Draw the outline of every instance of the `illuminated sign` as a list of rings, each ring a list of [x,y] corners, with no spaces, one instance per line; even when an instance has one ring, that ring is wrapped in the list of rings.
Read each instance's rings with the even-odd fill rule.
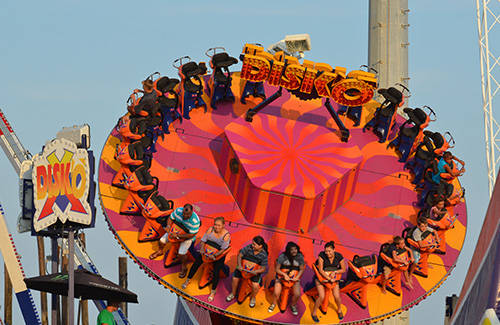
[[[282,51],[273,55],[264,51],[262,47],[251,44],[246,44],[240,57],[243,63],[240,78],[253,82],[266,82],[271,85],[283,87],[301,99],[310,99],[324,97],[329,97],[339,104],[347,106],[360,106],[373,99],[374,91],[377,86],[377,80],[375,74],[359,70],[350,71],[346,76],[346,68],[342,67],[333,68],[327,63],[317,63],[307,60],[300,64],[297,58],[285,55]]]
[[[33,220],[33,227],[37,232],[51,226],[59,220],[65,224],[67,220],[88,226],[92,221],[92,210],[88,202],[89,188],[92,181],[90,174],[89,157],[86,149],[78,149],[76,144],[65,139],[55,139],[45,146],[42,153],[36,155],[33,159],[33,170],[32,174],[33,180],[35,213]]]

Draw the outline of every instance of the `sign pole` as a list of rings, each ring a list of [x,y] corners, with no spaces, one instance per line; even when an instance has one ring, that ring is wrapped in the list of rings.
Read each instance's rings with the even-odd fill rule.
[[[45,252],[44,238],[38,235],[37,240],[38,254],[39,270],[39,274],[42,276],[46,275]],[[40,294],[41,308],[41,317],[42,325],[48,325],[47,299],[47,293],[45,292],[41,292]]]
[[[68,257],[68,286],[69,284],[68,293],[68,298],[67,296],[68,302],[67,301],[68,309],[68,317],[69,325],[74,325],[74,229],[71,227],[69,231],[68,238],[68,244],[69,248]]]
[[[51,237],[51,268],[52,274],[57,273],[58,271],[58,249],[57,238],[55,237]],[[56,294],[52,294],[51,297],[51,324],[54,325],[58,325],[58,308],[59,306],[58,297]]]

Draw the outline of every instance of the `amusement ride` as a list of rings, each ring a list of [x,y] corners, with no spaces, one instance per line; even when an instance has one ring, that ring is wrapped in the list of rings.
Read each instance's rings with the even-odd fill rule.
[[[408,89],[401,85],[378,89],[376,71],[355,70],[347,72],[345,68],[296,58],[281,51],[271,54],[258,44],[245,44],[239,58],[242,63],[241,71],[229,71],[238,60],[222,48],[210,49],[210,68],[187,57],[175,61],[179,79],[154,73],[144,79],[141,89],[134,90],[128,101],[127,109],[112,130],[103,149],[99,165],[99,195],[110,229],[130,257],[151,277],[180,296],[213,312],[241,321],[279,324],[312,323],[367,323],[390,317],[413,306],[437,289],[453,269],[465,238],[467,216],[463,190],[457,177],[465,171],[457,158],[448,163],[451,169],[443,170],[444,154],[453,148],[454,141],[450,133],[429,130],[438,113],[429,107],[404,108],[406,119],[396,113],[404,104]],[[288,273],[289,280],[275,279],[275,261],[289,242],[297,243],[304,257],[304,269],[294,281],[300,283],[300,296],[292,313],[288,305],[292,274]],[[224,250],[224,263],[215,295],[210,293],[214,259],[210,258],[220,247],[199,241],[205,232],[210,232],[216,217],[223,217],[230,236],[230,247]],[[253,276],[265,267],[260,262],[240,256],[240,250],[260,237],[265,241],[268,251],[268,266],[254,294]],[[201,223],[194,242],[186,253],[179,250],[191,231],[181,222],[167,220],[187,206],[197,214]],[[345,267],[319,271],[316,261],[329,241],[335,242],[335,251],[342,255]],[[424,244],[413,239],[417,218],[426,216],[438,237],[426,231]],[[196,273],[188,285],[183,285],[186,268],[199,254],[203,254],[201,271]],[[313,279],[324,281],[325,298],[320,306],[321,313],[315,321],[311,312],[319,293]],[[420,254],[417,263],[408,250],[397,251],[398,257],[392,254],[394,236],[403,236],[407,246]],[[269,308],[276,280],[283,285],[278,308]],[[430,211],[437,200],[444,201],[443,212],[438,218],[431,218]],[[233,301],[231,291],[233,273],[242,277]],[[413,265],[414,283],[404,284],[404,275]],[[372,100],[375,93],[382,95],[383,102]],[[383,276],[384,265],[390,271]]]
[[[366,324],[389,318],[414,306],[438,289],[453,270],[465,239],[467,218],[464,190],[458,179],[464,172],[464,162],[451,154],[455,144],[451,132],[433,129],[433,124],[440,112],[429,106],[407,107],[405,102],[411,91],[402,83],[379,89],[378,70],[367,66],[350,71],[342,67],[305,59],[303,54],[278,46],[266,50],[262,45],[248,43],[237,58],[222,47],[207,49],[208,65],[186,56],[173,61],[179,76],[166,76],[157,71],[145,77],[140,88],[134,89],[129,97],[121,118],[112,125],[98,163],[98,196],[109,228],[120,245],[146,274],[182,298],[230,321],[273,324]],[[9,244],[2,247],[5,260],[11,267],[16,290],[24,318],[38,324],[36,308],[24,283],[20,262],[15,258],[13,242],[9,237]],[[22,161],[31,159],[1,111],[0,138],[2,146],[18,174],[23,178]],[[226,248],[201,240],[222,216],[231,243]],[[298,269],[275,263],[290,241],[299,247],[305,263]],[[260,237],[267,248],[267,269],[258,262],[241,256],[241,250]],[[189,237],[190,230],[171,216],[187,206],[200,218],[195,237]],[[331,241],[343,260],[338,267],[324,268],[318,259]],[[77,264],[95,274],[98,270],[78,243],[74,254]],[[200,269],[186,286],[184,265],[191,266],[197,259],[201,260]],[[423,216],[432,231],[423,231],[421,241],[414,240],[413,234]],[[211,292],[215,263],[223,259],[216,293]],[[236,268],[241,277],[234,299],[229,299]],[[276,307],[270,308],[276,283],[283,287]],[[187,252],[180,254],[182,245],[187,237],[194,238]],[[253,277],[259,269],[263,270],[255,294]],[[295,305],[291,305],[296,282],[301,291]],[[443,202],[438,217],[431,212],[439,202]],[[321,297],[318,316],[311,315],[315,305]],[[127,324],[122,313],[115,320],[120,324]],[[323,286],[324,293],[320,293],[315,281]],[[95,300],[99,310],[105,303]],[[239,61],[242,65],[238,72],[234,67]],[[408,271],[413,283],[407,281]]]

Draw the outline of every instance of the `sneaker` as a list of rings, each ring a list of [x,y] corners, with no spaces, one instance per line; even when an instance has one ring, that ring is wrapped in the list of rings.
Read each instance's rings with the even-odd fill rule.
[[[317,316],[315,315],[311,315],[314,322],[317,323],[319,322],[319,320]]]
[[[273,312],[276,306],[274,305],[276,304],[271,304],[268,309],[268,312],[271,313]]]
[[[228,302],[232,301],[235,297],[231,292],[226,298],[227,303]]]
[[[252,308],[254,308],[256,303],[256,299],[255,298],[251,298],[249,303],[249,307]]]
[[[292,305],[291,307],[291,311],[294,316],[297,316],[298,314],[297,306],[296,305]]]

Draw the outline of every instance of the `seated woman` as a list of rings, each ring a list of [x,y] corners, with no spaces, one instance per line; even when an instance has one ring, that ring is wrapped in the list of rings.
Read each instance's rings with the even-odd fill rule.
[[[285,252],[281,253],[277,259],[275,265],[276,278],[275,279],[273,299],[272,303],[267,310],[272,313],[278,302],[282,289],[281,279],[288,281],[294,281],[292,302],[290,307],[293,315],[298,316],[297,303],[300,296],[300,279],[305,269],[305,264],[304,257],[300,250],[299,246],[293,242],[288,242],[285,249]],[[290,278],[289,274],[293,270],[298,271],[297,275]]]
[[[234,272],[232,282],[232,292],[226,297],[226,301],[229,302],[234,299],[238,286],[239,282],[242,277],[242,271],[254,274],[250,279],[252,283],[252,291],[250,295],[250,300],[249,304],[250,308],[255,307],[256,302],[255,298],[258,292],[262,278],[262,274],[266,271],[268,264],[268,250],[267,245],[261,236],[257,236],[253,238],[252,243],[242,248],[237,257],[237,266]],[[261,267],[254,271],[244,270],[242,265],[242,259],[254,261]]]
[[[315,263],[316,266],[320,274],[325,278],[327,282],[336,283],[335,274],[341,274],[347,272],[347,267],[343,257],[341,254],[335,251],[335,244],[332,240],[325,244],[325,248],[323,252],[320,252],[319,256]],[[318,299],[316,299],[311,315],[314,322],[319,322],[317,315],[317,311],[320,305],[322,304],[325,297],[325,289],[322,282],[315,276],[314,280],[318,293]],[[341,301],[338,281],[333,289],[334,300],[337,306],[337,311],[339,319],[342,320],[344,316],[341,309]],[[329,274],[325,273],[327,270]]]
[[[450,151],[445,151],[442,157],[439,161],[437,165],[437,171],[432,178],[434,182],[438,184],[443,179],[448,182],[451,182],[455,177],[462,176],[465,172],[465,162],[455,157]],[[460,163],[462,166],[460,170],[458,170],[454,162],[454,160]]]
[[[447,209],[445,207],[445,202],[444,198],[440,197],[438,197],[435,203],[431,208],[429,213],[429,217],[434,220],[440,220],[447,213]]]
[[[204,246],[208,244],[217,248],[218,248],[218,252],[209,257],[214,260],[213,265],[212,289],[208,299],[209,302],[213,301],[218,283],[219,282],[220,272],[224,265],[225,259],[225,255],[230,248],[230,243],[231,237],[229,231],[224,227],[225,221],[223,217],[216,217],[214,220],[214,225],[208,229],[201,239],[200,255],[197,255],[195,261],[191,267],[186,280],[182,286],[183,289],[186,289],[195,274],[203,262],[202,257],[204,250]],[[217,257],[222,256],[221,259]]]
[[[402,265],[408,265],[414,262],[412,250],[406,246],[405,242],[402,237],[398,236],[394,236],[393,242],[389,247],[387,254],[393,259],[393,261]],[[382,282],[381,280],[382,293],[386,294],[386,283],[392,270],[392,266],[386,262],[382,263],[383,275]],[[407,268],[403,272],[406,284],[408,288],[413,289],[412,282]],[[409,259],[407,260],[400,256],[407,252]]]

